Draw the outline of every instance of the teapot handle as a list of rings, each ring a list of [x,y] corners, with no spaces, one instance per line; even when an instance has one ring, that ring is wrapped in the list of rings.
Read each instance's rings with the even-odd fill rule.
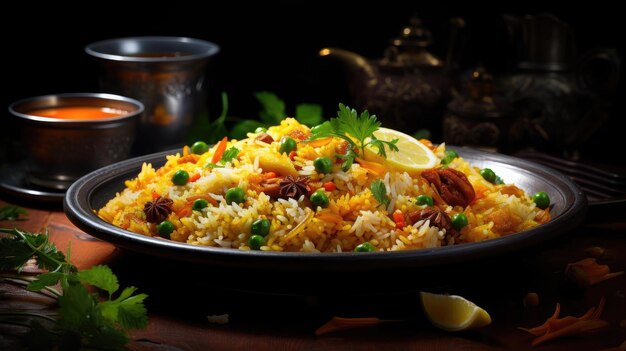
[[[621,70],[621,61],[619,56],[614,48],[599,48],[587,52],[581,57],[578,66],[577,75],[579,83],[582,87],[595,93],[601,95],[609,94],[616,90],[619,82]]]
[[[450,23],[449,44],[447,53],[446,57],[445,68],[450,69],[456,68],[453,66],[460,62],[458,62],[462,53],[462,50],[465,44],[465,40],[462,36],[465,28],[466,27],[466,23],[464,19],[459,17],[455,17],[450,19]]]

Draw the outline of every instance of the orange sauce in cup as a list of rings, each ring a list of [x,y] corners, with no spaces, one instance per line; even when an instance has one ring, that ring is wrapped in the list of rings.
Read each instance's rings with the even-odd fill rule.
[[[89,120],[104,119],[123,116],[129,113],[128,111],[106,107],[90,106],[64,106],[58,107],[32,110],[27,113],[35,116],[71,120]]]

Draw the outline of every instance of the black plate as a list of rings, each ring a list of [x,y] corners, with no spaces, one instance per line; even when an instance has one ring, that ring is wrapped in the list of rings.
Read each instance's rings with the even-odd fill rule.
[[[165,164],[165,156],[177,151],[168,151],[135,158],[102,168],[79,179],[68,189],[64,202],[65,213],[74,224],[89,234],[131,251],[168,260],[185,267],[204,267],[211,270],[211,282],[220,280],[222,284],[240,289],[267,290],[293,292],[296,286],[300,289],[366,289],[371,290],[372,284],[361,278],[379,273],[406,272],[410,274],[445,270],[450,267],[457,267],[530,247],[556,237],[571,230],[583,220],[587,204],[585,196],[577,185],[560,172],[526,160],[460,147],[453,148],[474,166],[491,168],[508,183],[515,183],[529,193],[544,191],[550,195],[552,221],[524,232],[486,241],[438,248],[391,252],[353,253],[294,253],[250,251],[197,246],[144,236],[118,228],[98,218],[94,212],[124,188],[124,181],[137,176],[144,162],[152,163],[155,168]],[[404,290],[410,284],[385,284],[385,288],[394,291]]]

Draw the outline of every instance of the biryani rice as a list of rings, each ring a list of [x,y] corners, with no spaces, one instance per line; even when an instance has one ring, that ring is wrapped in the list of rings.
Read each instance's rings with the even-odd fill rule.
[[[347,171],[342,171],[339,163],[334,164],[332,172],[325,174],[317,173],[313,163],[315,158],[325,156],[333,159],[343,140],[336,138],[315,144],[300,141],[296,152],[290,155],[278,153],[278,141],[268,144],[255,139],[256,135],[251,133],[247,139],[228,141],[227,147],[235,147],[240,150],[236,158],[217,167],[207,167],[216,152],[216,147],[201,155],[190,155],[187,147],[180,153],[167,156],[166,164],[157,170],[150,164],[143,164],[137,177],[125,182],[126,187],[97,212],[102,219],[126,230],[148,236],[157,236],[156,223],[147,222],[143,206],[159,196],[173,200],[172,211],[167,218],[176,227],[170,238],[176,241],[197,245],[248,250],[252,223],[258,219],[269,219],[270,229],[260,249],[266,251],[339,252],[353,251],[357,245],[368,241],[377,251],[388,251],[427,248],[492,239],[529,229],[549,219],[548,212],[538,208],[524,191],[511,184],[495,185],[483,179],[478,170],[459,156],[447,166],[465,174],[476,193],[476,197],[467,207],[438,205],[449,216],[463,211],[470,222],[455,237],[424,219],[398,229],[391,215],[396,210],[404,214],[422,209],[427,205],[418,205],[415,200],[418,195],[434,196],[436,190],[418,175],[410,175],[387,166],[385,175],[378,175],[355,162]],[[314,208],[307,196],[303,195],[296,199],[272,198],[259,190],[259,184],[268,174],[302,176],[308,176],[311,188],[322,188],[321,184],[333,182],[335,190],[325,192],[330,200],[328,206]],[[287,135],[308,136],[309,128],[288,117],[278,126],[271,127],[267,132],[275,141]],[[381,178],[391,202],[385,207],[377,202],[369,187],[377,179]],[[231,187],[239,187],[245,190],[245,202],[226,204],[225,192]],[[179,170],[184,170],[198,178],[182,186],[173,184],[172,175]],[[206,199],[210,205],[200,210],[191,210],[192,201],[199,198]],[[445,147],[444,143],[433,151],[439,159],[443,158]]]

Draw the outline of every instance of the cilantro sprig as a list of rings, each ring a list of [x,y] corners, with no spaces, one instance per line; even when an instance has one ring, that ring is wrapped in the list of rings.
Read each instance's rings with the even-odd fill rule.
[[[0,208],[0,220],[15,220],[19,219],[20,215],[26,215],[27,211],[23,208],[17,206],[11,205],[5,205]]]
[[[378,203],[383,205],[386,207],[389,205],[390,201],[386,188],[382,180],[378,179],[377,179],[371,183],[370,188],[371,191],[374,197]]]
[[[240,151],[239,149],[233,146],[225,150],[217,164],[215,163],[210,162],[204,167],[213,168],[222,168],[226,163],[231,161],[237,157]]]
[[[48,315],[35,313],[31,311],[14,311],[0,310],[0,322],[17,324],[30,327],[24,338],[26,349],[52,349],[75,350],[82,349],[121,350],[129,340],[126,329],[146,327],[147,321],[147,312],[143,302],[147,298],[147,294],[135,294],[136,287],[125,288],[118,294],[120,288],[117,278],[108,266],[100,265],[87,270],[79,271],[69,260],[69,250],[67,259],[48,239],[48,233],[31,233],[17,229],[0,229],[0,233],[8,234],[0,239],[0,270],[15,270],[19,273],[30,259],[34,258],[39,267],[48,270],[31,280],[15,274],[9,277],[11,281],[22,281],[30,291],[47,290],[57,297],[58,307],[58,318],[52,318]],[[105,291],[107,296],[102,302],[97,294],[88,292],[87,285]],[[62,293],[53,289],[57,284],[61,287]]]
[[[341,168],[345,171],[349,169],[354,161],[359,155],[356,151],[360,151],[360,156],[365,158],[365,148],[370,145],[376,148],[379,155],[386,158],[387,154],[385,149],[387,148],[391,151],[399,151],[397,145],[398,139],[387,141],[377,139],[373,134],[380,128],[381,124],[377,119],[376,115],[372,115],[366,110],[358,114],[356,110],[340,103],[336,118],[331,118],[330,120],[311,129],[311,134],[308,140],[313,140],[330,136],[340,138],[348,142],[350,147],[345,155],[336,155],[344,160]]]

